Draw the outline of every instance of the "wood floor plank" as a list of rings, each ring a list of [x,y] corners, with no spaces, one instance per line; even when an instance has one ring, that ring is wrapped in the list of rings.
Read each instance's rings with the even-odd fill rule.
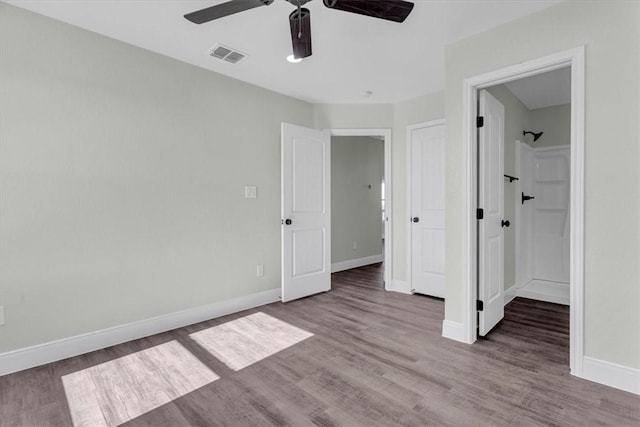
[[[381,265],[374,265],[332,274],[332,291],[285,304],[277,303],[193,325],[0,378],[0,426],[73,426],[62,378],[75,378],[80,389],[89,390],[84,398],[115,402],[114,423],[131,426],[350,426],[518,426],[640,426],[640,397],[569,375],[569,309],[565,306],[518,298],[505,307],[505,319],[485,338],[470,346],[442,338],[443,300],[384,291]],[[112,384],[95,392],[85,383],[99,365],[131,355],[143,367],[126,364],[116,369],[136,384],[146,384],[142,391],[129,384]],[[158,354],[152,349],[171,342],[179,343],[193,363],[159,363],[158,358],[169,360],[176,356]],[[116,418],[130,407],[140,408],[168,395],[170,401],[135,417]],[[221,378],[209,383],[199,383],[197,371],[205,367]],[[221,360],[221,342],[232,340],[232,357],[237,363]],[[261,342],[257,351],[242,350],[238,335],[253,345]],[[155,362],[163,367],[153,381],[147,379]],[[291,341],[283,324],[296,328],[299,337]],[[111,370],[99,382],[115,381]],[[117,400],[132,393],[137,400],[126,402]],[[209,332],[219,326],[226,333],[218,336]],[[193,336],[208,337],[199,343]],[[275,339],[262,340],[271,333]],[[270,317],[276,322],[263,322]]]

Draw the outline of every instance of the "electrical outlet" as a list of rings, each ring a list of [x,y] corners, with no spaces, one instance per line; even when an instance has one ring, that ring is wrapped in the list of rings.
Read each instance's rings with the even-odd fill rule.
[[[263,277],[264,275],[264,265],[260,264],[261,265],[257,265],[256,272],[257,277]]]
[[[353,241],[352,249],[355,250],[357,250],[357,242],[355,241]]]
[[[3,326],[5,323],[5,311],[4,306],[0,306],[0,326]]]

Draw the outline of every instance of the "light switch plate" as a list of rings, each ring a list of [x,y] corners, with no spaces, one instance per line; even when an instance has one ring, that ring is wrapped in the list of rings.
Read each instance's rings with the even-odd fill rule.
[[[253,199],[257,198],[257,187],[255,186],[245,186],[245,198],[248,199]]]

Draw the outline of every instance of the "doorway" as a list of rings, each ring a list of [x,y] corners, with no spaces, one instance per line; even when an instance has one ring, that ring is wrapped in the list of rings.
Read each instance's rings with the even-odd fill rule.
[[[495,310],[503,310],[503,304],[494,304],[489,308],[481,298],[487,287],[477,289],[483,270],[495,260],[486,256],[487,252],[477,248],[481,240],[481,221],[486,221],[480,205],[482,191],[486,191],[477,162],[480,151],[478,147],[479,128],[482,124],[479,112],[479,98],[482,90],[497,85],[567,67],[571,69],[571,114],[570,183],[569,280],[571,313],[570,314],[570,366],[572,375],[581,376],[584,350],[583,338],[584,321],[583,282],[584,248],[583,241],[584,205],[584,46],[470,78],[465,80],[463,86],[463,135],[468,184],[467,197],[468,206],[472,207],[467,215],[468,225],[465,235],[468,250],[467,263],[469,273],[463,287],[466,304],[464,312],[464,332],[467,343],[474,343],[478,336],[478,326],[482,321],[482,317],[488,318],[496,315]],[[494,250],[496,256],[505,254],[500,250]],[[494,268],[494,272],[499,271],[502,275],[502,268]]]
[[[391,131],[387,129],[331,129],[332,158],[332,207],[332,249],[331,254],[332,272],[340,271],[361,266],[382,262],[384,284],[386,289],[390,288],[392,263],[391,254],[392,231],[391,226],[392,211],[391,194],[392,190],[391,173]],[[334,147],[344,156],[352,156],[355,163],[349,171],[348,165],[333,164],[335,159]],[[351,182],[349,176],[356,172],[361,182]],[[333,182],[338,177],[345,185]],[[338,199],[344,201],[337,206]],[[343,157],[340,161],[348,159]]]
[[[383,263],[384,259],[384,187],[384,141],[381,137],[361,136],[331,136],[331,272],[333,273],[373,264]]]
[[[563,68],[480,90],[480,110],[484,120],[479,126],[479,203],[485,216],[479,220],[479,259],[491,261],[479,264],[479,296],[490,317],[486,317],[479,313],[479,336],[485,336],[510,313],[505,307],[518,297],[569,306],[570,302],[569,273],[570,213],[569,204],[570,182],[570,97],[571,91],[570,68]],[[504,312],[492,304],[505,306]],[[552,305],[539,304],[553,311]]]

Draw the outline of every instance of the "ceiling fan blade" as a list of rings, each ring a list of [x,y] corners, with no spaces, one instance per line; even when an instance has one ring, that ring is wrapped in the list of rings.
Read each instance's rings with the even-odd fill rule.
[[[397,0],[323,0],[325,7],[368,16],[398,22],[404,22],[414,7],[414,3],[407,1]]]
[[[201,24],[230,15],[261,6],[266,6],[271,4],[275,0],[233,0],[183,15],[186,19],[196,24]]]
[[[293,55],[295,59],[301,59],[312,55],[311,33],[310,20],[310,11],[305,8],[300,8],[300,15],[297,9],[292,12],[289,16],[293,51]]]

